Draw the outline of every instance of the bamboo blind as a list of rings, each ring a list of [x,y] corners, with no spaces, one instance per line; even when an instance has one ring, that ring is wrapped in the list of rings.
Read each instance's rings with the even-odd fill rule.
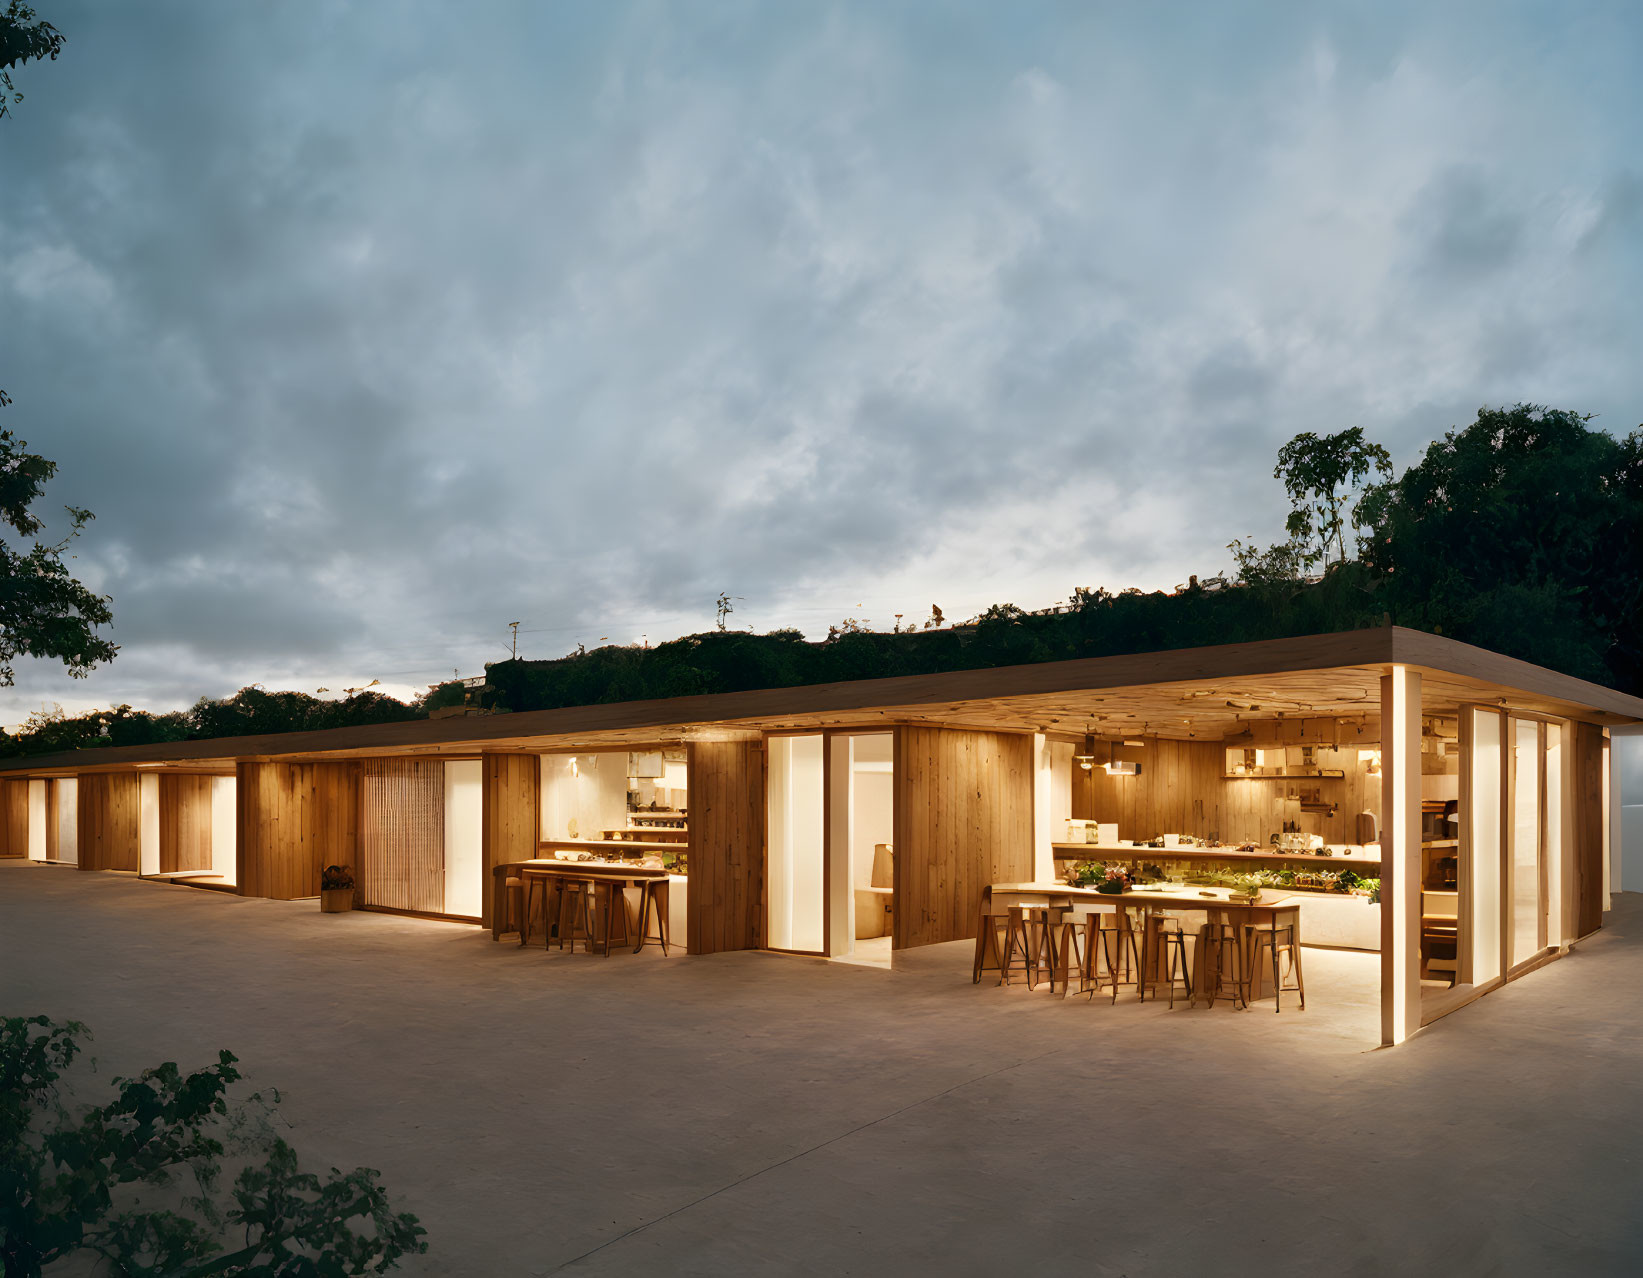
[[[361,859],[358,887],[362,904],[432,913],[444,913],[444,765],[440,760],[372,759],[365,761],[363,777]]]

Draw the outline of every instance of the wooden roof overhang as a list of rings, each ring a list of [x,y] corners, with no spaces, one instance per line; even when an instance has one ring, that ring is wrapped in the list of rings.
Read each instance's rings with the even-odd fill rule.
[[[482,752],[619,749],[764,732],[925,724],[1017,732],[1215,738],[1240,731],[1252,720],[1307,717],[1362,721],[1379,715],[1380,679],[1394,663],[1422,670],[1424,710],[1439,713],[1466,704],[1501,704],[1529,714],[1615,725],[1643,721],[1643,699],[1453,640],[1395,626],[1333,634],[1027,665],[721,694],[246,737],[77,751],[0,761],[0,772],[44,776],[136,768],[199,772],[230,772],[237,760],[333,760],[387,755],[474,756]]]

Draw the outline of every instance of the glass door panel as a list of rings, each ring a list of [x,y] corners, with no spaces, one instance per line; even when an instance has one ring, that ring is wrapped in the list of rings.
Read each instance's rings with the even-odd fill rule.
[[[1541,750],[1539,725],[1532,721],[1510,720],[1511,752],[1510,875],[1510,964],[1514,966],[1533,957],[1540,950],[1543,915],[1540,865],[1541,825]]]

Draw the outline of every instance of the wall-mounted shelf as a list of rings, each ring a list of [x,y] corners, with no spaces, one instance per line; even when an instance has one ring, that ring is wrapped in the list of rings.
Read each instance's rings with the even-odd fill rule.
[[[1294,770],[1266,771],[1255,773],[1223,773],[1223,779],[1232,780],[1280,780],[1303,779],[1344,779],[1346,773],[1341,769],[1314,769],[1310,770]]]

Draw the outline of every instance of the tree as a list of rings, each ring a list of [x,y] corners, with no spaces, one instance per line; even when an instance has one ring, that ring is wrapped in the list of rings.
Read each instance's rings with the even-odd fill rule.
[[[34,10],[20,0],[9,0],[6,10],[0,14],[0,119],[9,114],[9,107],[23,100],[23,94],[16,89],[10,74],[12,68],[30,60],[56,59],[65,39],[51,24],[37,20]]]
[[[325,1181],[299,1170],[296,1154],[265,1121],[269,1101],[259,1095],[231,1104],[228,1089],[241,1079],[232,1052],[222,1051],[216,1064],[187,1074],[169,1061],[130,1079],[114,1079],[115,1098],[72,1114],[62,1097],[62,1077],[80,1053],[85,1026],[38,1016],[0,1019],[0,1251],[6,1278],[38,1278],[44,1267],[75,1253],[91,1253],[130,1278],[204,1278],[208,1275],[283,1278],[381,1273],[393,1268],[402,1254],[427,1251],[415,1216],[393,1213],[373,1170],[332,1171]],[[224,1204],[219,1193],[225,1155],[246,1159]],[[232,1231],[235,1247],[228,1251],[222,1239]]]
[[[1433,443],[1416,465],[1370,494],[1363,504],[1365,563],[1379,576],[1386,605],[1400,624],[1437,631],[1578,676],[1637,691],[1643,684],[1643,430],[1621,441],[1591,426],[1590,415],[1520,403],[1510,408],[1481,408],[1475,421]]]
[[[112,621],[106,600],[92,593],[65,569],[62,552],[93,516],[86,510],[69,506],[70,530],[65,538],[51,545],[37,541],[20,549],[0,539],[0,686],[14,683],[13,660],[20,655],[61,660],[77,678],[114,656],[117,647],[94,634],[95,629]],[[0,429],[0,520],[27,541],[45,527],[30,509],[56,470],[55,463],[28,451],[27,443]],[[10,69],[32,59],[56,59],[65,39],[51,24],[37,20],[34,10],[20,0],[10,0],[0,19],[0,119],[23,97],[11,80]],[[11,405],[11,399],[0,390],[0,409]]]
[[[1286,526],[1292,541],[1304,547],[1306,565],[1321,563],[1327,569],[1331,562],[1344,563],[1348,558],[1345,534],[1348,514],[1354,527],[1360,527],[1359,514],[1361,503],[1353,503],[1354,496],[1362,497],[1365,484],[1373,476],[1391,477],[1391,458],[1383,447],[1366,441],[1360,426],[1332,435],[1320,436],[1308,431],[1296,436],[1280,450],[1273,476],[1282,480],[1293,507]]]
[[[0,521],[26,542],[20,547],[0,537],[0,685],[9,686],[14,682],[13,660],[20,655],[61,660],[73,676],[84,677],[92,668],[113,658],[118,647],[94,632],[113,620],[106,597],[96,595],[73,576],[64,563],[64,551],[94,515],[80,507],[66,507],[71,524],[67,535],[52,544],[37,539],[45,524],[30,510],[57,469],[55,462],[28,451],[27,443],[0,429]],[[0,408],[12,401],[0,391]]]

